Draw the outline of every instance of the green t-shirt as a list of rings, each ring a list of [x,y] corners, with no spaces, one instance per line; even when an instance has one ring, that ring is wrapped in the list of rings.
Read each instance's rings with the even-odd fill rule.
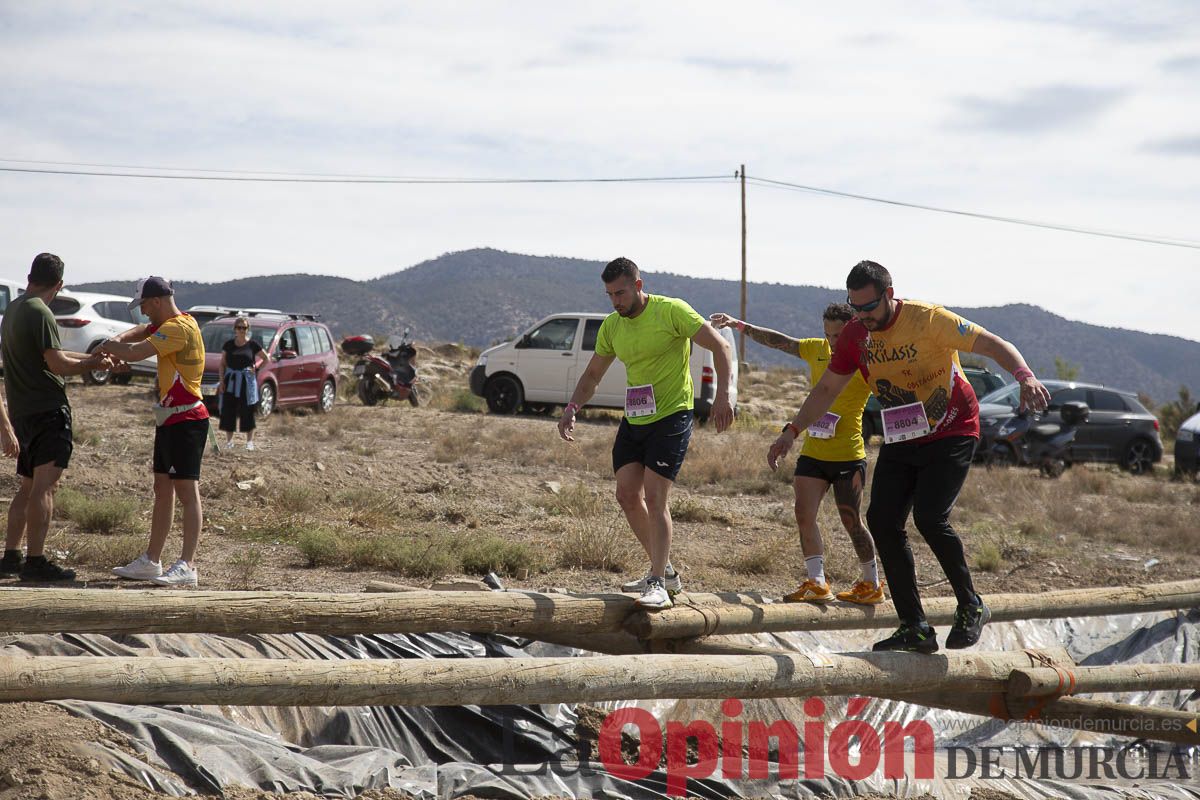
[[[703,318],[683,300],[648,294],[647,305],[637,317],[625,318],[614,312],[603,321],[598,332],[595,347],[596,355],[618,358],[626,367],[628,387],[652,385],[656,412],[652,415],[627,417],[631,424],[643,425],[651,423],[677,412],[693,409],[693,387],[689,366],[691,339],[704,323]]]
[[[43,354],[46,349],[61,350],[58,327],[51,311],[41,299],[27,294],[12,300],[4,311],[3,322],[0,326],[0,349],[3,354],[5,387],[10,416],[17,417],[49,411],[69,405],[62,378],[49,370]]]

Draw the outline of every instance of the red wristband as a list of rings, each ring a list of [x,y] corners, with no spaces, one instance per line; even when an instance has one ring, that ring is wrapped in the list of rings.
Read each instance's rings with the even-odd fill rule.
[[[1034,373],[1027,367],[1020,367],[1012,373],[1015,380],[1019,383],[1023,382],[1027,378],[1034,377]]]
[[[735,326],[739,332],[744,332],[744,330],[746,323],[740,319],[735,322]]]
[[[566,406],[565,411],[571,412],[573,414],[577,413],[581,408],[578,404],[572,402]]]

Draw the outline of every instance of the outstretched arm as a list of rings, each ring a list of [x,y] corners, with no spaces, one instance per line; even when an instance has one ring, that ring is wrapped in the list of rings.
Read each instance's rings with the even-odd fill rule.
[[[558,429],[561,438],[567,441],[574,441],[572,434],[574,427],[576,412],[591,399],[598,385],[614,360],[616,356],[603,356],[594,353],[580,378],[570,400],[563,413],[558,425]]]
[[[797,356],[800,339],[794,338],[780,332],[764,327],[755,326],[723,313],[718,313],[710,316],[710,320],[715,328],[734,327],[743,332],[754,341],[764,346],[783,351]]]

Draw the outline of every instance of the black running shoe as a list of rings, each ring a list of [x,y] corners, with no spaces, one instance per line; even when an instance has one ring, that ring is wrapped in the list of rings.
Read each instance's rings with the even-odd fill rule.
[[[0,559],[0,576],[18,575],[21,571],[23,566],[23,556],[18,550],[14,555],[10,555],[7,551]]]
[[[903,624],[889,637],[874,644],[873,651],[903,651],[930,654],[938,650],[935,630],[927,625],[921,627]]]
[[[979,605],[958,606],[955,615],[953,627],[947,636],[945,644],[948,649],[960,649],[972,646],[978,642],[983,627],[987,624],[991,617],[990,609],[983,602],[981,597]]]
[[[30,582],[49,582],[74,580],[76,576],[75,571],[58,565],[44,558],[31,558],[26,560],[25,564],[20,573],[20,580]]]

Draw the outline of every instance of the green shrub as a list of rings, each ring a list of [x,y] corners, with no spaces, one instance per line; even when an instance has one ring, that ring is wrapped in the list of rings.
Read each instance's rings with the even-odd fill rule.
[[[532,547],[522,543],[510,541],[497,536],[488,536],[476,539],[464,538],[459,553],[463,572],[472,575],[480,575],[492,572],[515,577],[520,577],[536,570],[539,562],[538,555]]]
[[[345,542],[337,533],[326,528],[315,528],[303,532],[299,535],[296,545],[305,559],[308,567],[340,565],[344,563]]]

